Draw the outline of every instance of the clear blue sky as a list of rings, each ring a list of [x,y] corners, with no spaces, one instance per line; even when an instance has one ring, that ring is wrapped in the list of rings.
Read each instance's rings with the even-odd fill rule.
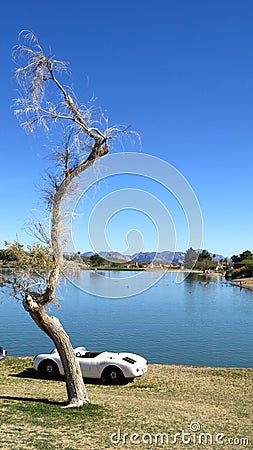
[[[253,192],[252,182],[253,154],[253,0],[166,0],[146,1],[142,0],[50,1],[39,2],[14,0],[1,6],[1,156],[1,232],[0,241],[13,240],[17,231],[21,241],[29,242],[30,238],[23,231],[24,224],[38,208],[39,193],[37,189],[44,171],[49,163],[46,158],[48,142],[35,136],[29,136],[22,130],[13,114],[12,107],[17,88],[13,76],[15,67],[11,57],[12,48],[17,42],[19,32],[23,29],[33,30],[46,50],[50,47],[57,58],[69,62],[74,86],[79,98],[85,101],[93,95],[97,98],[97,104],[108,112],[111,122],[130,125],[142,135],[142,152],[161,158],[176,167],[190,183],[200,203],[204,222],[203,248],[228,256],[253,248],[253,210],[252,206]],[[178,250],[185,250],[186,241],[178,218]],[[144,235],[150,233],[149,243],[143,249],[152,250],[152,226],[144,220]],[[112,221],[112,236],[127,219],[124,212],[121,223],[115,216],[115,229]],[[132,229],[138,219],[132,211],[130,220]],[[152,195],[159,195],[154,185]]]

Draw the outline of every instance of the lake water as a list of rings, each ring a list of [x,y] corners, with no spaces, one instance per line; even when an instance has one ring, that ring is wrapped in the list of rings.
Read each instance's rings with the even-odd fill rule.
[[[60,287],[60,292],[64,299],[59,310],[55,306],[50,306],[50,314],[58,316],[69,335],[73,346],[83,345],[91,350],[129,351],[143,355],[152,363],[237,367],[253,367],[253,293],[233,286],[222,278],[217,277],[205,278],[201,276],[191,275],[181,283],[176,283],[176,273],[166,273],[159,281],[143,293],[120,299],[99,297],[85,293],[68,281]],[[9,355],[30,355],[50,351],[54,345],[36,326],[20,304],[0,293],[0,345],[7,349]],[[97,283],[93,273],[85,271],[78,277],[92,277],[92,284]],[[152,272],[141,272],[142,277],[156,277]],[[117,272],[117,277],[126,277],[125,272]],[[131,282],[139,282],[133,278]]]

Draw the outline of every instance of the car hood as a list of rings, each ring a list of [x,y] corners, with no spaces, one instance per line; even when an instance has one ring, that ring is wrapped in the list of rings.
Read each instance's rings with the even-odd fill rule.
[[[129,358],[130,359],[135,363],[146,365],[147,361],[146,359],[140,356],[133,353],[125,352],[121,352],[117,353],[113,352],[102,352],[98,357],[98,358],[103,359],[114,361],[121,361],[125,359],[125,358]]]

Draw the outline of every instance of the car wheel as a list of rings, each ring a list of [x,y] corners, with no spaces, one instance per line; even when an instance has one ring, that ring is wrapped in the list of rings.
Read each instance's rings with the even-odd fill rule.
[[[46,376],[50,378],[54,378],[59,376],[59,370],[57,365],[54,361],[50,360],[45,360],[40,363],[38,368],[41,373]]]
[[[101,378],[104,383],[109,384],[122,384],[125,380],[125,378],[123,372],[118,367],[114,366],[110,366],[106,368],[105,368],[102,374]]]

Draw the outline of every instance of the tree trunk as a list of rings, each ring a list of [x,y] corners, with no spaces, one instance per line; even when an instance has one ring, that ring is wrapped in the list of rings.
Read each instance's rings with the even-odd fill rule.
[[[24,114],[25,118],[24,124],[32,129],[35,124],[42,125],[48,130],[48,122],[55,123],[59,121],[66,122],[67,138],[62,153],[55,149],[56,167],[56,176],[49,177],[51,181],[49,190],[48,205],[51,209],[50,230],[50,250],[52,257],[52,267],[46,277],[42,276],[45,287],[45,293],[28,291],[26,286],[21,292],[24,307],[41,330],[47,334],[53,341],[59,353],[65,374],[68,397],[68,406],[80,406],[89,401],[83,382],[80,366],[76,358],[68,337],[57,318],[47,315],[45,310],[46,306],[54,301],[58,279],[63,267],[64,258],[62,250],[64,235],[61,225],[64,214],[62,202],[68,200],[67,194],[71,195],[70,183],[75,180],[98,159],[106,155],[109,151],[109,141],[119,130],[115,128],[109,128],[102,132],[94,126],[90,127],[92,111],[87,110],[84,114],[55,76],[56,72],[64,70],[65,66],[62,62],[45,56],[36,36],[28,31],[24,36],[28,43],[17,47],[17,55],[25,58],[25,64],[16,70],[16,76],[19,83],[24,92],[24,99],[18,100],[17,114]],[[51,101],[46,101],[44,89],[44,84],[52,83],[63,97],[62,108],[58,108],[54,103],[54,94]],[[86,149],[92,144],[90,153],[86,156]],[[29,275],[34,272],[31,264]],[[58,167],[62,168],[58,177]],[[71,124],[70,129],[67,124]]]
[[[74,170],[70,174],[66,174],[62,182],[56,191],[53,200],[51,210],[51,243],[53,251],[53,258],[55,262],[55,268],[51,270],[44,294],[40,295],[36,293],[27,294],[23,303],[24,308],[28,311],[31,317],[42,331],[46,333],[53,341],[59,353],[64,370],[65,376],[66,387],[68,395],[68,402],[66,407],[76,407],[83,406],[84,403],[89,403],[87,392],[84,384],[80,367],[75,355],[68,336],[57,318],[47,315],[45,311],[45,306],[54,300],[55,291],[63,260],[63,253],[61,243],[61,202],[72,180],[93,164],[95,160],[108,152],[108,148],[105,144],[101,150],[98,145],[94,145],[93,153],[91,152],[90,156]],[[98,154],[94,153],[96,149]]]
[[[53,341],[58,351],[64,368],[66,385],[68,397],[68,402],[66,407],[78,407],[83,406],[84,403],[89,403],[89,400],[83,380],[81,370],[78,362],[76,358],[68,336],[62,327],[58,318],[46,314],[44,306],[35,301],[30,295],[28,295],[23,302],[23,306],[42,331],[46,333]]]

